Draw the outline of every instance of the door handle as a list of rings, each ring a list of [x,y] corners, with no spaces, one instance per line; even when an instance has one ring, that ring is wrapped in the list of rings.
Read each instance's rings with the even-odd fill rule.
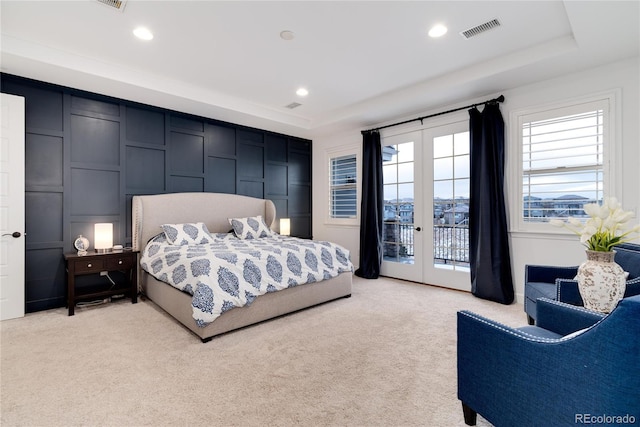
[[[9,236],[9,235],[15,238],[19,238],[21,235],[21,233],[16,231],[17,232],[9,233],[2,234],[2,236]]]
[[[421,231],[421,227],[417,227],[416,226],[415,231],[419,231],[417,232]]]

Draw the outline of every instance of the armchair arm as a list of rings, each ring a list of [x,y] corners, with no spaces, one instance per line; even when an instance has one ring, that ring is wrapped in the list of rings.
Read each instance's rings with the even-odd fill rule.
[[[535,282],[554,283],[556,279],[560,278],[567,279],[572,279],[576,276],[578,267],[574,266],[563,267],[555,266],[529,265],[525,265],[525,282]]]
[[[536,306],[537,314],[537,326],[564,336],[565,335],[590,327],[606,316],[604,314],[592,311],[584,308],[545,298],[539,298]]]
[[[566,303],[583,307],[584,303],[579,292],[577,280],[559,278],[555,280],[556,286],[557,300]],[[624,296],[625,298],[640,294],[640,277],[639,277],[626,281],[626,288]]]
[[[626,288],[624,296],[625,298],[637,295],[640,295],[640,276],[635,278],[627,281],[626,284]]]
[[[556,288],[556,295],[557,300],[565,303],[577,306],[583,306],[584,304],[581,296],[579,292],[578,284],[578,280],[568,279],[559,278],[555,280]]]

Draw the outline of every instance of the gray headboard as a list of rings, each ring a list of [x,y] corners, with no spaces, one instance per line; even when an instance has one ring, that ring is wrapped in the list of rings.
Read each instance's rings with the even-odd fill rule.
[[[247,217],[261,215],[272,229],[276,218],[276,210],[273,201],[232,194],[216,193],[201,193],[180,193],[134,196],[132,202],[132,249],[142,251],[149,239],[160,233],[162,224],[190,223],[201,222],[205,223],[210,232],[227,232],[232,230],[227,218]]]

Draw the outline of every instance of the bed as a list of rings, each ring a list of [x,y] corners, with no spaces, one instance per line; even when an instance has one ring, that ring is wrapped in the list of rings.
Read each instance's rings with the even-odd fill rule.
[[[352,271],[345,271],[332,278],[264,294],[258,297],[249,305],[232,309],[224,312],[213,321],[205,326],[199,326],[194,319],[194,311],[192,305],[192,295],[157,279],[138,265],[138,283],[140,292],[194,333],[205,343],[215,336],[247,326],[337,299],[351,296]],[[228,219],[262,216],[266,225],[272,228],[276,218],[275,205],[271,201],[244,196],[218,193],[175,193],[152,195],[134,196],[132,202],[132,248],[142,253],[149,241],[161,233],[163,224],[204,223],[210,233],[228,233],[231,228]]]

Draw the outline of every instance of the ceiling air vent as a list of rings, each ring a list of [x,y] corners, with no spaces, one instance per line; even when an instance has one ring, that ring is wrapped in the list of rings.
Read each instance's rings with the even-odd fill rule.
[[[285,108],[292,109],[296,108],[302,105],[302,104],[295,102],[293,102],[285,106]]]
[[[487,31],[497,27],[501,25],[497,18],[492,20],[484,23],[474,27],[461,32],[460,34],[466,39],[479,35],[479,34]]]
[[[127,0],[95,0],[99,3],[121,12],[123,11],[126,4]]]

